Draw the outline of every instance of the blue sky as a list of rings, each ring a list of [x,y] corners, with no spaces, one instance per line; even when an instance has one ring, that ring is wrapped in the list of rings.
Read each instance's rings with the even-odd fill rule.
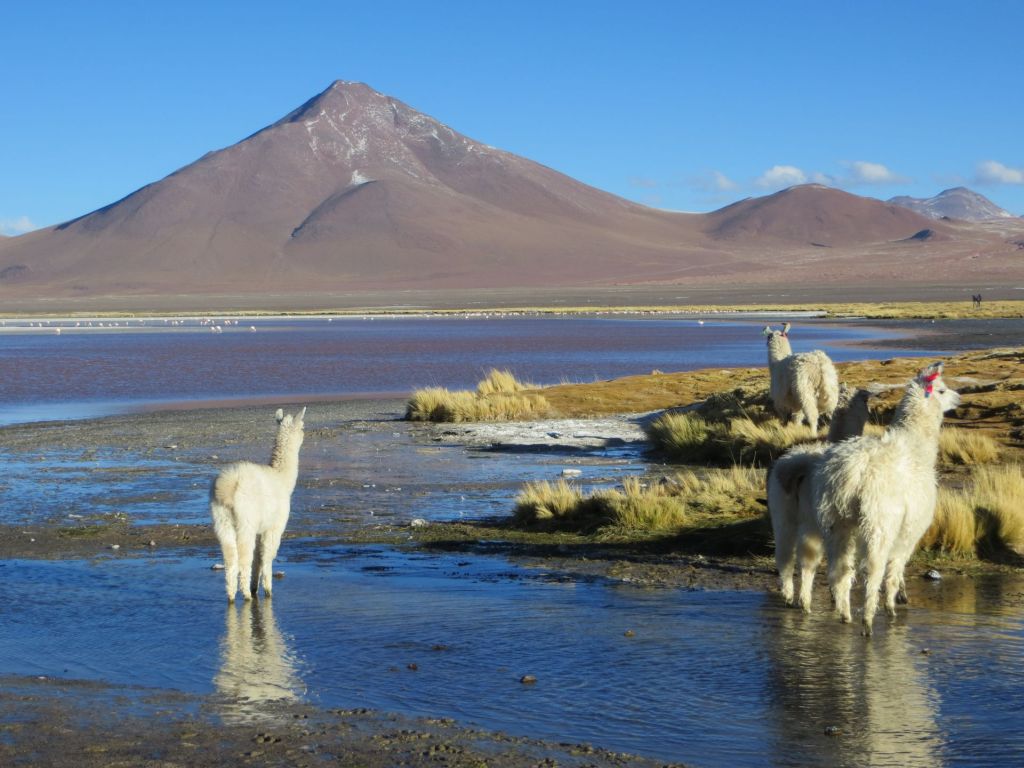
[[[749,195],[765,194],[801,181],[819,181],[882,199],[898,194],[930,196],[947,187],[966,184],[1016,214],[1024,214],[1024,3],[1014,2],[689,2],[533,0],[474,2],[202,2],[38,2],[7,2],[0,14],[0,233],[13,234],[67,220],[112,202],[214,150],[235,143],[287,113],[337,79],[363,81],[475,139],[535,160],[594,186],[642,203],[673,210],[708,211]]]

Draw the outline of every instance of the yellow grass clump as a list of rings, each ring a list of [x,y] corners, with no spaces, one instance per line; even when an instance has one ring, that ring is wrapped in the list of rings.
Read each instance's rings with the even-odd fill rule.
[[[518,381],[510,371],[504,370],[491,369],[477,385],[477,394],[484,396],[497,393],[506,394],[515,394],[531,387]]]
[[[948,464],[969,466],[995,462],[1000,458],[1001,450],[999,444],[988,435],[972,430],[946,426],[941,430],[939,443],[940,457],[943,463]]]
[[[1009,550],[1024,557],[1024,475],[1019,464],[1000,465],[982,465],[974,468],[970,481],[961,489],[940,489],[935,519],[921,542],[925,548],[938,549],[951,554],[970,556]]]
[[[545,418],[553,415],[551,406],[542,394],[526,391],[527,385],[519,383],[509,371],[491,370],[478,385],[476,391],[454,391],[438,387],[425,388],[414,391],[407,404],[406,415],[407,420],[439,422],[504,421]]]
[[[696,413],[668,413],[651,422],[645,430],[654,449],[673,461],[684,463],[711,463],[728,466],[737,463],[746,463],[765,466],[798,442],[814,439],[818,436],[803,424],[783,424],[776,420],[756,422],[750,418],[733,418],[723,422],[708,421]]]
[[[519,526],[566,529],[587,533],[598,531],[612,535],[675,533],[695,524],[720,525],[763,515],[764,471],[743,467],[682,472],[658,481],[646,481],[637,477],[627,478],[619,488],[599,490],[586,496],[576,486],[561,480],[554,483],[546,481],[528,483],[516,499],[514,522]]]

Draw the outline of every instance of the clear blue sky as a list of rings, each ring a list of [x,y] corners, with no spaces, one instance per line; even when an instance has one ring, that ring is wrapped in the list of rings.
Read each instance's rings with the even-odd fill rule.
[[[337,79],[362,81],[476,139],[538,161],[591,185],[639,202],[674,210],[707,211],[749,195],[764,194],[803,180],[820,181],[882,199],[898,194],[929,196],[949,186],[968,185],[1017,215],[1024,213],[1024,1],[738,2],[522,0],[334,2],[52,2],[8,2],[0,11],[0,232],[10,234],[57,223],[106,205],[214,150],[233,144],[287,113]]]

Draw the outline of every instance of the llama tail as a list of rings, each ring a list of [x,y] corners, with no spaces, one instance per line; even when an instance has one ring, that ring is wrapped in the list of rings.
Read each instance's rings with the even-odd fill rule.
[[[235,528],[235,497],[239,482],[237,473],[229,469],[220,473],[210,486],[210,505],[215,531],[220,539],[222,533],[233,532]]]

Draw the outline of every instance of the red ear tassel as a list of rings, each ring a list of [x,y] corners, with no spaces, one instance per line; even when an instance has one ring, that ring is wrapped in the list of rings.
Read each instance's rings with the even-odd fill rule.
[[[921,379],[925,386],[924,385],[925,397],[929,396],[934,391],[934,386],[933,382],[940,376],[942,370],[938,370],[929,375],[920,377]]]

